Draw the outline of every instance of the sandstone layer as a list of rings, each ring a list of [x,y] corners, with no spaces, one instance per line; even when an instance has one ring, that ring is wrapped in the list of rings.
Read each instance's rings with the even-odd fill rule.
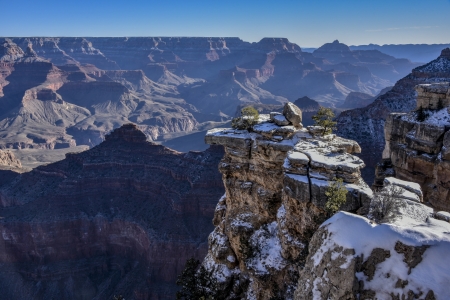
[[[114,295],[122,294],[126,299],[174,299],[176,277],[183,269],[186,260],[191,257],[202,258],[207,250],[207,236],[213,228],[211,222],[216,202],[224,190],[216,167],[223,154],[221,147],[213,146],[205,152],[181,153],[146,141],[146,136],[132,124],[127,124],[107,135],[104,142],[90,150],[79,153],[70,153],[60,162],[38,167],[27,173],[11,175],[11,171],[5,171],[12,180],[0,181],[0,266],[0,288],[5,299],[112,299]]]

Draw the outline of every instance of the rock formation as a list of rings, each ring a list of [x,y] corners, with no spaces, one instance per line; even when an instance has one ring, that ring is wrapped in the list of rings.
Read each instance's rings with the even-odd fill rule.
[[[422,192],[417,184],[390,177],[385,180],[383,189],[393,185],[402,190],[404,204],[396,213],[396,218],[387,223],[377,224],[363,217],[348,213],[340,212],[322,224],[314,234],[309,245],[309,254],[304,267],[300,273],[294,299],[447,299],[450,295],[444,283],[450,278],[450,274],[442,265],[449,257],[449,238],[445,233],[450,228],[450,224],[433,218],[433,209],[421,203]]]
[[[6,151],[0,150],[0,168],[11,168],[13,169],[22,168],[22,166],[20,160],[16,158],[12,152],[7,150]]]
[[[216,227],[209,237],[209,251],[203,264],[217,279],[226,299],[272,299],[276,297],[292,299],[298,278],[298,266],[303,264],[307,254],[308,243],[312,235],[326,218],[327,214],[325,207],[327,200],[325,195],[329,182],[337,178],[342,178],[348,191],[346,202],[341,208],[348,211],[355,211],[369,204],[372,192],[360,177],[360,170],[365,164],[351,153],[360,152],[358,144],[353,141],[330,135],[323,137],[313,135],[313,131],[292,125],[278,126],[274,120],[278,115],[291,119],[288,114],[272,113],[270,117],[266,115],[260,115],[260,123],[254,126],[251,133],[246,130],[216,129],[208,132],[205,139],[208,144],[223,145],[225,149],[225,155],[219,165],[226,191],[217,205],[213,222]],[[285,111],[289,111],[294,105],[290,103],[285,106]]]
[[[424,198],[432,204],[435,208],[450,211],[450,190],[449,181],[450,157],[449,153],[450,141],[450,115],[448,111],[450,104],[450,83],[436,83],[434,84],[424,84],[416,86],[417,94],[416,108],[408,113],[392,113],[387,117],[385,125],[385,147],[383,153],[382,161],[379,165],[377,171],[378,176],[375,182],[376,187],[382,185],[384,176],[394,176],[400,179],[416,182],[420,184],[424,193]],[[419,114],[423,114],[422,119]]]
[[[419,84],[423,84],[446,81],[450,81],[450,61],[445,54],[427,64],[414,69],[409,75],[398,81],[392,89],[386,93],[380,96],[370,105],[366,107],[342,112],[337,119],[337,133],[343,137],[356,140],[361,146],[363,151],[360,156],[368,166],[367,173],[363,175],[367,182],[373,182],[375,165],[380,161],[384,146],[384,130],[385,120],[391,112],[408,112],[416,107],[416,92],[414,88]]]
[[[207,250],[207,236],[213,228],[211,221],[217,199],[225,192],[216,167],[224,153],[220,146],[213,146],[205,152],[180,153],[156,144],[146,141],[146,136],[131,123],[112,131],[101,144],[87,151],[67,154],[65,159],[56,163],[38,167],[27,173],[12,175],[12,171],[0,171],[0,288],[4,299],[113,299],[113,295],[121,294],[127,299],[174,299],[176,277],[183,268],[186,260],[191,257],[203,258]],[[3,180],[2,172],[10,172],[7,180]]]

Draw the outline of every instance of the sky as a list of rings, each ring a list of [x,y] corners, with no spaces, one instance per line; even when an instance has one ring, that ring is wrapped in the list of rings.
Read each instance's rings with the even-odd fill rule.
[[[415,44],[450,43],[450,0],[380,0],[376,1],[360,0],[312,0],[306,1],[296,0],[260,1],[246,0],[177,0],[146,0],[81,0],[73,1],[51,0],[24,0],[20,1],[0,0],[1,15],[0,20],[0,36],[6,37],[21,36],[184,36],[237,37],[249,42],[256,42],[265,37],[285,37],[303,47],[317,47],[336,39],[348,45],[381,44]]]

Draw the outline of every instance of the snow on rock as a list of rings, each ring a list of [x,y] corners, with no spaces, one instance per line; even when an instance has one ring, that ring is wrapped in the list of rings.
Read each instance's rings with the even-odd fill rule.
[[[281,245],[277,235],[278,231],[277,222],[272,222],[266,226],[262,226],[259,230],[255,231],[251,237],[250,242],[254,250],[254,257],[246,261],[247,268],[254,271],[258,275],[268,274],[272,270],[280,270],[285,267],[288,262],[281,256]]]
[[[350,154],[360,149],[357,143],[331,135],[324,137],[315,137],[299,123],[297,127],[290,125],[279,126],[275,119],[283,120],[287,115],[272,114],[271,118],[274,122],[261,122],[255,125],[249,130],[215,129],[208,132],[205,139],[206,143],[222,145],[225,149],[225,155],[218,167],[223,176],[226,193],[217,206],[213,222],[216,228],[210,236],[208,257],[205,261],[213,260],[216,266],[210,266],[222,280],[224,297],[228,299],[271,299],[275,298],[292,299],[298,279],[298,266],[305,261],[307,254],[307,245],[314,232],[326,218],[325,204],[327,200],[325,193],[330,181],[337,177],[343,179],[349,192],[343,210],[355,211],[370,201],[371,191],[361,178],[360,169],[365,165],[360,159]]]
[[[384,180],[386,184],[390,185],[389,184],[397,186],[405,189],[411,192],[416,194],[420,199],[422,202],[423,198],[423,195],[422,190],[419,184],[414,182],[402,180],[399,179],[394,177],[386,177]]]
[[[285,126],[290,124],[290,123],[286,118],[285,116],[281,115],[276,115],[273,117],[273,121],[278,125],[281,126]]]
[[[393,295],[399,299],[412,295],[422,299],[433,294],[437,299],[449,299],[450,270],[446,267],[450,257],[450,224],[436,219],[425,217],[413,219],[408,216],[404,219],[390,224],[375,224],[363,217],[344,212],[340,212],[322,224],[321,228],[315,234],[310,244],[310,251],[305,268],[301,273],[296,293],[297,299],[310,299],[308,295],[315,295],[313,299],[338,299],[344,295],[363,298],[369,296],[373,299],[390,299]],[[424,206],[418,203],[413,203],[412,205]],[[324,268],[328,270],[324,273]],[[346,276],[342,278],[344,272]]]
[[[435,218],[441,220],[448,222],[450,222],[450,213],[442,211],[440,211],[435,213]]]

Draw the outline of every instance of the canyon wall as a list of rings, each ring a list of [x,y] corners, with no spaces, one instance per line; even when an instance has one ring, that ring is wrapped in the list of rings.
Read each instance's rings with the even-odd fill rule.
[[[450,84],[446,83],[424,84],[416,86],[417,96],[415,109],[408,113],[392,113],[387,117],[385,125],[385,145],[382,162],[378,166],[375,186],[381,186],[385,176],[394,176],[398,178],[419,183],[423,190],[425,198],[437,209],[450,211],[450,188],[449,181],[450,157],[449,153],[450,141],[450,116],[449,112],[450,104]]]
[[[450,80],[450,60],[447,54],[449,49],[444,49],[438,58],[422,66],[413,69],[411,73],[398,81],[391,90],[380,96],[371,104],[366,107],[345,111],[340,114],[337,119],[337,133],[346,138],[350,138],[356,140],[361,146],[363,151],[360,156],[368,166],[367,173],[363,174],[367,182],[373,182],[374,178],[376,164],[380,161],[384,146],[384,128],[387,117],[392,112],[408,112],[416,107],[416,95],[415,86],[422,84],[444,82]]]
[[[181,153],[146,141],[146,136],[131,123],[115,130],[99,145],[87,151],[67,154],[65,159],[56,163],[38,167],[29,172],[15,175],[12,180],[0,181],[0,287],[3,297],[10,299],[112,299],[114,295],[122,294],[126,299],[174,299],[177,288],[175,281],[189,257],[203,258],[207,251],[207,236],[213,228],[211,221],[217,199],[225,192],[216,167],[224,152],[220,146],[213,146],[205,152]]]

